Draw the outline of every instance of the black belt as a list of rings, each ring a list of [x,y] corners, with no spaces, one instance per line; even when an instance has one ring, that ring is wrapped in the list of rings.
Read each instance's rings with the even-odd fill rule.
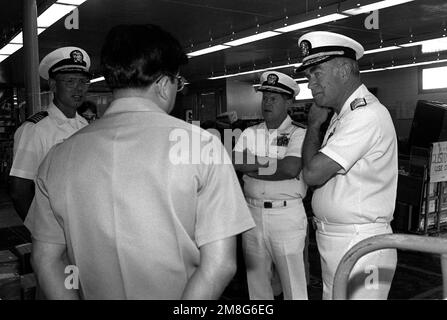
[[[264,201],[264,208],[273,208],[273,202],[266,201],[265,203]],[[282,206],[285,206],[283,207],[287,206],[287,201],[284,200]],[[278,207],[278,205],[277,205],[274,207]]]

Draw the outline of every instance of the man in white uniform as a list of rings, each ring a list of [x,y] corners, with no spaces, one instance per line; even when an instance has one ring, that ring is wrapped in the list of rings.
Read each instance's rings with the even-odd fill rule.
[[[236,169],[244,173],[244,195],[256,224],[255,228],[243,234],[243,248],[247,270],[247,276],[250,299],[273,299],[272,280],[273,266],[279,276],[285,299],[307,299],[307,288],[303,258],[303,252],[307,228],[307,219],[302,200],[306,196],[307,187],[299,176],[301,171],[301,149],[305,131],[298,123],[294,123],[287,113],[287,108],[293,103],[293,99],[299,92],[299,86],[292,78],[279,72],[267,71],[261,75],[259,91],[263,92],[262,103],[262,113],[266,122],[247,128],[240,136],[234,149],[233,160]]]
[[[54,100],[45,111],[38,112],[26,120],[17,130],[14,137],[14,157],[10,175],[10,191],[15,208],[21,218],[25,218],[34,195],[35,185],[35,180],[39,166],[51,147],[67,138],[80,129],[89,124],[83,117],[76,113],[76,109],[81,105],[87,92],[91,76],[89,72],[90,64],[90,59],[88,55],[83,49],[75,47],[64,47],[56,50],[47,55],[41,62],[39,68],[39,73],[42,78],[48,80],[50,89],[54,95]]]
[[[308,86],[312,91],[316,106],[311,107],[308,118],[308,127],[303,148],[303,171],[304,179],[308,185],[317,187],[313,195],[312,203],[317,229],[316,239],[321,257],[323,288],[323,299],[332,299],[333,281],[338,264],[345,253],[354,245],[364,239],[375,235],[392,233],[390,223],[393,217],[397,185],[397,141],[394,127],[389,112],[361,82],[357,60],[362,57],[364,50],[359,43],[345,36],[328,32],[312,32],[302,36],[299,41],[303,56],[303,63],[297,71],[304,71],[309,81]],[[352,271],[348,286],[350,299],[387,299],[397,262],[396,249],[387,249],[370,253],[359,260]],[[319,139],[320,126],[328,118],[329,108],[335,111],[323,141]]]

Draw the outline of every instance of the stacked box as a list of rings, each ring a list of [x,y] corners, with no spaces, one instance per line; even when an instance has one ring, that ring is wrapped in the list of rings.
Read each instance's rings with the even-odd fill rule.
[[[32,267],[30,261],[31,256],[32,244],[30,243],[24,243],[26,244],[21,244],[14,247],[13,251],[18,258],[19,260],[20,270],[19,268],[20,272],[21,275],[31,273],[33,272]]]
[[[24,300],[35,300],[36,290],[36,279],[34,273],[29,273],[22,276],[21,277],[22,298]]]
[[[21,285],[19,271],[19,263],[18,259],[10,250],[0,251],[0,299],[5,300],[21,300]]]

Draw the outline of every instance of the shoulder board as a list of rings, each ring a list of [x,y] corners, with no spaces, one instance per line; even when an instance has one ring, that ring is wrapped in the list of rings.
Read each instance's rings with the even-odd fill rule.
[[[357,98],[352,101],[350,105],[352,111],[360,107],[363,107],[367,105],[366,99],[364,98]]]
[[[49,115],[47,111],[42,111],[40,112],[39,112],[26,119],[26,121],[31,122],[35,124],[42,120]]]
[[[298,127],[305,129],[307,129],[307,126],[304,124],[296,121],[292,121],[292,124]]]

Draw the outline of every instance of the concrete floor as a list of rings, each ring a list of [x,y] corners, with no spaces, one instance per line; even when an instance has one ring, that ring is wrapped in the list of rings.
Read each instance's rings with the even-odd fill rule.
[[[406,251],[398,250],[398,264],[388,299],[442,299],[442,275],[440,261],[440,257],[436,255],[410,251]],[[15,211],[4,187],[0,187],[0,250],[9,249],[19,244],[30,242],[30,235]],[[308,291],[309,299],[314,300],[320,300],[322,293],[321,273],[319,255],[312,229],[310,232],[308,252],[309,258],[309,278]],[[248,293],[247,289],[244,265],[239,240],[238,253],[238,272],[225,291],[222,297],[223,300],[244,300],[248,299]],[[281,299],[280,295],[277,299]]]

